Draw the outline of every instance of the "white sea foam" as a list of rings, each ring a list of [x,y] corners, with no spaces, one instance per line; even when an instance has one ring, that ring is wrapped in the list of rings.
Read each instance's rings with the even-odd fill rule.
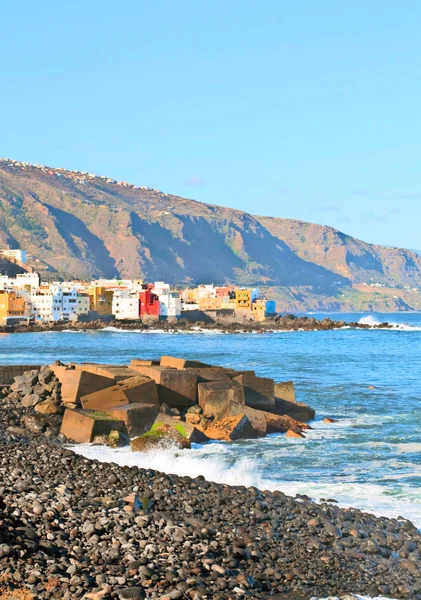
[[[210,443],[202,446],[198,445],[189,451],[179,451],[167,448],[143,453],[133,452],[127,448],[114,449],[86,444],[73,446],[73,450],[86,457],[106,462],[113,462],[121,465],[136,466],[146,469],[152,469],[170,474],[194,477],[201,475],[211,481],[232,485],[253,486],[271,491],[278,490],[293,496],[298,493],[307,495],[318,501],[322,498],[334,498],[343,507],[356,507],[376,515],[396,518],[401,515],[421,527],[421,498],[414,488],[404,484],[400,486],[399,494],[393,494],[386,488],[376,484],[345,481],[339,483],[314,481],[282,481],[264,477],[258,460],[254,458],[238,458],[238,446],[235,450],[231,445],[223,443]],[[256,441],[256,452],[264,450],[264,445],[271,443],[271,438]],[[305,447],[300,440],[290,440],[284,448],[290,450],[290,445],[294,445],[297,450]],[[277,451],[278,457],[283,459],[288,455]]]
[[[398,323],[386,321],[380,321],[373,316],[369,314],[361,318],[358,322],[361,325],[368,325],[371,327],[379,326],[384,322],[389,322],[387,323],[393,327],[391,328],[387,328],[388,331],[421,331],[421,326],[412,326],[408,324],[402,323]]]
[[[184,335],[188,334],[193,335],[201,334],[214,335],[220,335],[225,333],[224,331],[216,329],[206,329],[198,327],[195,327],[189,330],[168,329],[123,329],[116,327],[112,326],[108,326],[101,329],[100,331],[112,332],[117,333],[133,333],[150,335],[157,334],[169,334],[173,335],[175,334]]]

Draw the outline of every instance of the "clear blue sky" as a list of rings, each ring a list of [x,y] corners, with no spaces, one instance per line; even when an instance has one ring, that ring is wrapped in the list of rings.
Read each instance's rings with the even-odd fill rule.
[[[328,224],[367,241],[421,249],[420,229],[421,213],[421,3],[416,0],[352,0],[265,0],[75,0],[71,2],[1,0],[0,11],[0,156],[106,175],[204,201],[242,209],[254,213],[294,218]]]

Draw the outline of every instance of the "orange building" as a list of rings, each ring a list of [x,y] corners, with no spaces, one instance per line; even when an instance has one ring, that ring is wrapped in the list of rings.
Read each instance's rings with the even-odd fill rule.
[[[25,317],[25,308],[26,304],[25,299],[22,295],[17,292],[9,292],[0,290],[0,322],[5,321],[10,317]]]
[[[114,291],[111,289],[107,289],[104,287],[91,286],[88,288],[88,292],[90,300],[90,311],[94,311],[101,315],[112,315],[112,307]]]

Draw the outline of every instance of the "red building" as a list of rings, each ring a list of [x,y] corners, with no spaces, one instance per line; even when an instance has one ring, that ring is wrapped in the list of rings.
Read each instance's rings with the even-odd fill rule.
[[[140,317],[148,316],[152,317],[159,318],[160,314],[160,304],[158,296],[151,291],[151,289],[147,289],[139,292],[140,308]]]

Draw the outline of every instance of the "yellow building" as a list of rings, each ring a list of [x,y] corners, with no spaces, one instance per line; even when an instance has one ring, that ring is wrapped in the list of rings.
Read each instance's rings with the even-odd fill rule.
[[[196,288],[187,288],[183,290],[181,290],[180,295],[185,303],[188,304],[196,304],[198,299],[198,289]]]
[[[0,322],[5,321],[10,317],[25,317],[25,298],[17,292],[9,292],[0,290]]]
[[[112,315],[112,306],[114,291],[103,287],[91,286],[88,288],[88,292],[90,300],[90,310],[96,312],[100,315]]]
[[[236,302],[235,306],[236,310],[247,310],[251,312],[252,310],[251,290],[242,288],[236,290]]]
[[[223,298],[216,298],[213,297],[209,298],[199,298],[198,301],[198,306],[199,310],[205,311],[212,310],[219,310],[222,308],[223,302]]]

